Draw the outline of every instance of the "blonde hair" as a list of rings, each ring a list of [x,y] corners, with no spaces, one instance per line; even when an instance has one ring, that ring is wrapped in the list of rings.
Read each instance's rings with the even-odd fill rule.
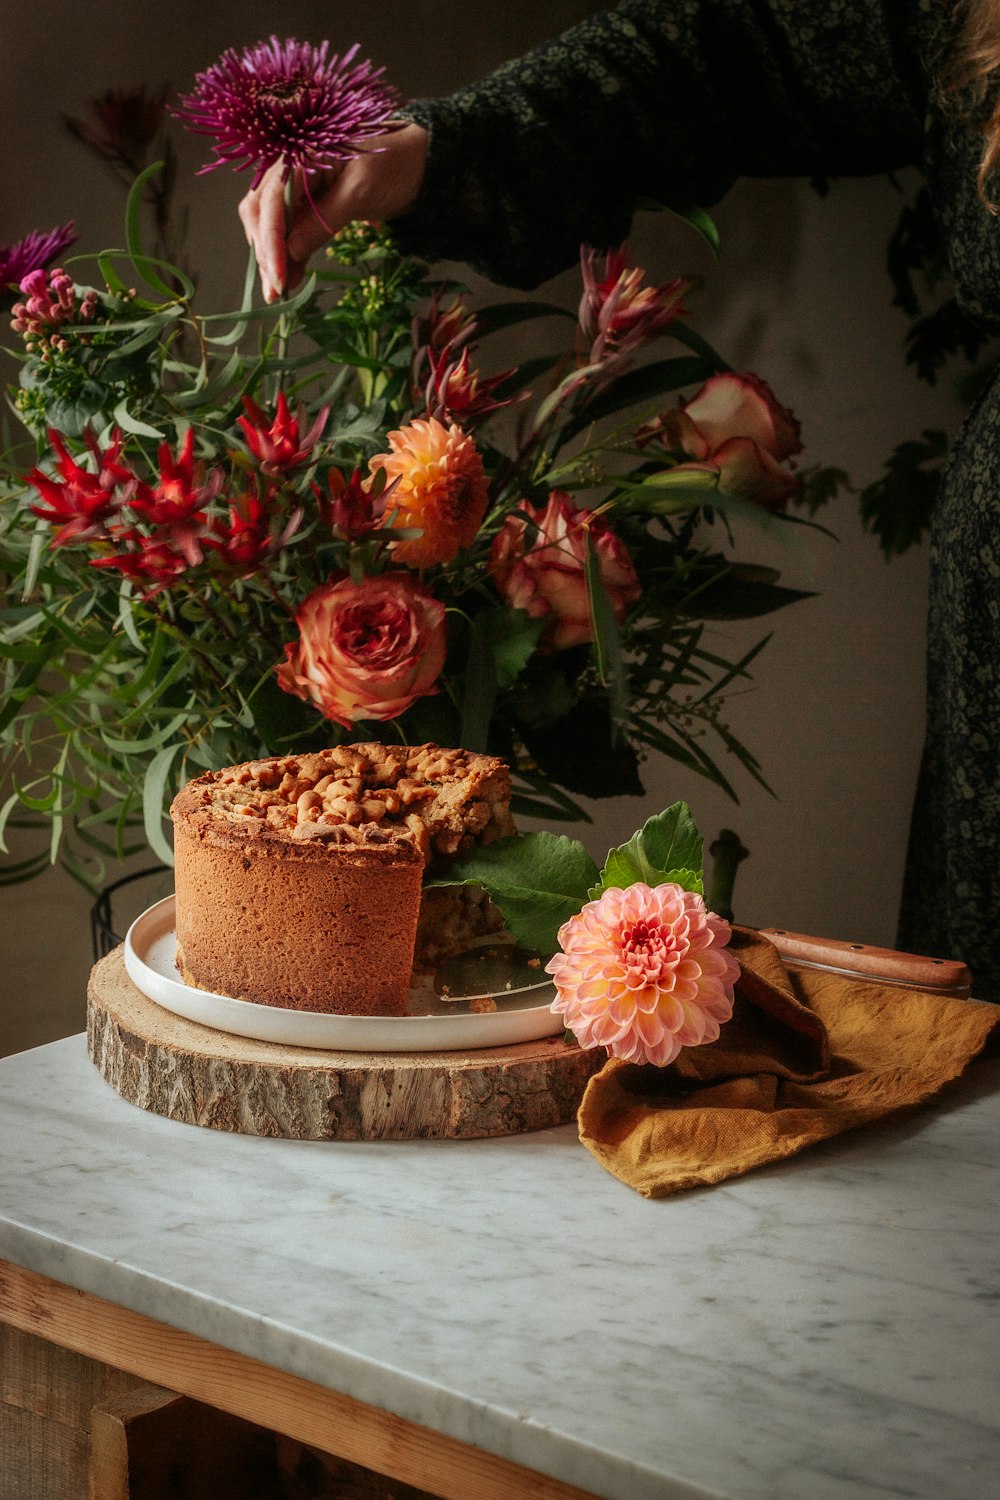
[[[942,74],[942,90],[947,95],[966,90],[971,117],[970,122],[982,134],[984,143],[977,174],[978,194],[991,213],[998,214],[998,206],[987,194],[987,183],[1000,169],[1000,27],[1000,0],[957,0],[955,11],[957,26],[952,52]]]

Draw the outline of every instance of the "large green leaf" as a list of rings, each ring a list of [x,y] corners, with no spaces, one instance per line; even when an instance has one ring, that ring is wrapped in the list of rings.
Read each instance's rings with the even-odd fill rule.
[[[470,623],[464,682],[464,691],[461,702],[460,743],[466,749],[479,752],[486,751],[489,735],[489,727],[497,695],[497,671],[488,626],[483,616],[478,616]]]
[[[650,818],[628,842],[609,852],[602,871],[596,893],[611,888],[626,888],[638,881],[653,887],[671,880],[686,889],[702,891],[703,842],[687,804],[679,801],[663,812]]]
[[[565,836],[543,831],[499,841],[459,857],[451,866],[447,876],[427,882],[431,885],[475,884],[484,887],[503,914],[511,932],[524,945],[548,953],[556,951],[558,929],[587,902],[589,890],[599,876],[598,868],[582,844]]]

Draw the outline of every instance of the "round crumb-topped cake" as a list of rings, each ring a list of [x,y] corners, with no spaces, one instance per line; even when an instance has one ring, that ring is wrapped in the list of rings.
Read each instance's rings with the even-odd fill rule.
[[[404,1015],[415,964],[432,963],[499,925],[499,916],[480,893],[463,887],[429,891],[421,921],[421,887],[425,870],[441,871],[457,853],[512,833],[509,771],[500,759],[435,745],[401,746],[372,743],[337,747],[313,753],[257,760],[200,776],[181,789],[170,808],[174,828],[177,961],[186,984],[266,1005],[344,1014]]]

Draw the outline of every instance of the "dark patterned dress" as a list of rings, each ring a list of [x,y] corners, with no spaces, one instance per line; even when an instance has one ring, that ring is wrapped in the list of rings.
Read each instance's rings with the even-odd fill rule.
[[[934,83],[949,41],[947,0],[625,0],[454,96],[413,104],[406,113],[432,132],[425,184],[415,210],[393,226],[405,247],[426,257],[461,260],[500,282],[528,288],[576,262],[581,242],[607,246],[623,241],[642,200],[711,207],[739,177],[871,175],[912,164],[923,168],[949,249],[957,291],[965,307],[987,325],[1000,328],[1000,222],[981,205],[975,188],[980,137],[939,101]],[[964,425],[944,480],[932,536],[927,739],[912,829],[898,942],[912,951],[965,959],[973,970],[978,996],[1000,997],[1000,388],[991,386]]]

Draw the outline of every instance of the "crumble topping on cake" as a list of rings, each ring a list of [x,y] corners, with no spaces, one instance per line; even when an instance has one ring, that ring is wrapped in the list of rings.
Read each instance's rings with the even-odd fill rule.
[[[458,749],[446,749],[430,744],[413,747],[373,743],[337,747],[317,752],[244,763],[199,780],[201,804],[237,824],[246,820],[298,841],[320,839],[330,842],[370,846],[402,839],[413,843],[429,868],[476,844],[485,843],[514,832],[509,810],[510,789],[507,768],[498,760]]]

